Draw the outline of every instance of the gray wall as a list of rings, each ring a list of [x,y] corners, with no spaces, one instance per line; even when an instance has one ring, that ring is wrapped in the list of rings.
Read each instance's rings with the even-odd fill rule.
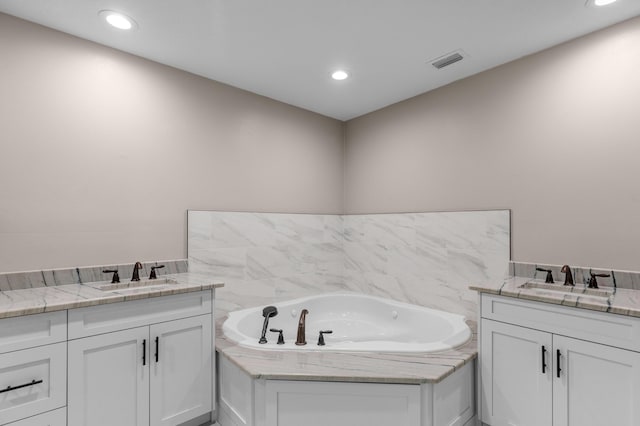
[[[511,208],[512,212],[512,258],[519,261],[594,266],[640,270],[640,258],[637,247],[640,241],[640,80],[640,17],[605,30],[505,65],[348,122],[346,130],[346,213],[357,213]]]
[[[186,209],[198,209],[340,213],[343,209],[343,123],[274,101],[0,14],[0,134],[0,271],[9,271],[186,257]]]
[[[0,271],[8,271],[186,257],[186,209],[331,213],[362,213],[512,208],[514,260],[640,270],[635,243],[640,240],[639,134],[640,89],[639,18],[506,65],[352,121],[342,123],[0,14],[0,132]]]

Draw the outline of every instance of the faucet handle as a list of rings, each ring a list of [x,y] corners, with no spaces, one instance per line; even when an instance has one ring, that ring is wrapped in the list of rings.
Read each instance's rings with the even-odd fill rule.
[[[548,269],[544,269],[542,268],[536,267],[536,271],[544,272],[548,273],[546,275],[545,283],[549,283],[553,284],[554,282],[552,274],[552,270]]]
[[[111,283],[120,283],[120,281],[118,271],[117,269],[113,270],[104,270],[101,272],[106,273],[111,273],[113,274]]]
[[[317,345],[319,346],[323,346],[325,345],[324,334],[330,334],[334,332],[331,330],[326,330],[324,331],[320,331],[319,333],[319,337]]]
[[[603,278],[612,276],[609,274],[601,273],[597,274],[592,272],[589,273],[591,277],[588,284],[588,288],[592,288],[597,289],[599,288],[597,282],[596,277],[601,277]]]
[[[149,280],[153,279],[157,279],[156,269],[161,269],[165,267],[165,265],[157,265],[151,267],[151,271],[149,276]]]
[[[279,333],[277,344],[280,345],[284,344],[285,343],[283,335],[283,331],[284,330],[280,329],[271,328],[270,331]]]
[[[565,280],[564,285],[567,286],[573,286],[575,285],[573,279],[572,273],[570,268],[569,265],[564,265],[561,269],[561,273],[565,273]]]

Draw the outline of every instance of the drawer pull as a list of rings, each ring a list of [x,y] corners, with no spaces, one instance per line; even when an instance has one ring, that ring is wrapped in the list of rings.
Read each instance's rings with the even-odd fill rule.
[[[29,383],[23,384],[24,385],[12,386],[7,386],[7,388],[0,390],[0,393],[3,393],[23,388],[36,385],[37,384],[43,383],[43,380],[33,380]]]

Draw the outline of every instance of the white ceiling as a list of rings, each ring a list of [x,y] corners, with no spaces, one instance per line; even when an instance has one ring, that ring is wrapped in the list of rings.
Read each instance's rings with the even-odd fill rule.
[[[300,107],[342,120],[350,119],[482,71],[627,19],[640,15],[640,0],[625,0],[603,7],[585,5],[585,0],[0,0],[0,11],[68,33]],[[108,27],[97,14],[102,9],[116,10],[126,13],[137,21],[139,29],[128,33]],[[468,54],[464,60],[442,70],[436,70],[427,61],[459,49]],[[337,82],[330,79],[330,73],[337,68],[347,69],[353,75],[348,80]]]

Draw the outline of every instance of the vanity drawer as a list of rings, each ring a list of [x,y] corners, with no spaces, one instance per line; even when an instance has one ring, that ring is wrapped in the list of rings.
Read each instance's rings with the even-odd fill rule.
[[[65,341],[67,338],[67,311],[59,311],[55,312],[0,319],[0,353],[4,353],[44,345]]]
[[[482,294],[481,303],[481,317],[485,318],[548,332],[640,352],[640,318],[601,312],[585,309],[569,307],[502,296]]]
[[[157,323],[211,313],[213,305],[212,291],[207,290],[197,292],[143,299],[125,302],[68,310],[68,332],[69,340]]]
[[[8,426],[66,426],[66,408],[61,408],[56,410],[45,413],[14,422],[7,425]]]
[[[0,425],[12,422],[62,407],[66,405],[66,342],[58,343],[0,355],[0,399]]]

